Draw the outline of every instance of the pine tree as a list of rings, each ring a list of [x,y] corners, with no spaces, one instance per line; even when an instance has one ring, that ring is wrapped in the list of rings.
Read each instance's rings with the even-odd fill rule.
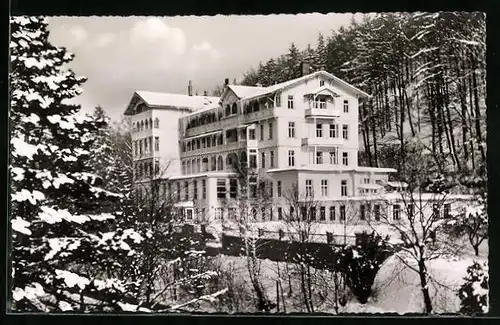
[[[316,71],[325,70],[326,70],[327,54],[327,49],[324,37],[320,32],[318,36],[317,46],[316,50],[315,50],[313,58],[314,58],[312,66]]]
[[[126,283],[119,279],[103,278],[102,273],[107,266],[114,263],[116,257],[130,255],[130,247],[126,242],[141,241],[141,237],[130,229],[119,233],[113,231],[111,226],[114,216],[105,212],[120,196],[98,188],[99,178],[88,171],[87,162],[90,158],[93,138],[100,126],[79,113],[80,107],[65,102],[81,93],[81,86],[85,80],[63,67],[74,58],[63,48],[55,47],[48,42],[49,33],[45,19],[41,17],[12,17],[11,22],[11,88],[10,142],[11,208],[12,242],[11,246],[12,280],[10,284],[12,295],[11,309],[18,311],[64,311],[121,310],[126,299]]]
[[[458,294],[461,301],[460,312],[467,315],[475,315],[487,313],[489,309],[489,282],[488,267],[487,263],[482,263],[474,262],[467,270],[467,274],[464,279],[465,281],[459,290]]]

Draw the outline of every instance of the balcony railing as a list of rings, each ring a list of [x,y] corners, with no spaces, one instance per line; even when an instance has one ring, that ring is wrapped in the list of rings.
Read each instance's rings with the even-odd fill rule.
[[[312,104],[313,107],[311,108],[318,109],[327,109],[327,103],[325,102],[317,101],[313,101]]]
[[[308,138],[302,138],[302,145],[305,146],[338,146],[343,144],[343,138],[323,137],[312,137]]]
[[[216,131],[222,129],[222,121],[216,121],[211,123],[199,126],[193,127],[186,129],[185,136],[186,137],[194,136],[197,135],[211,132]]]
[[[340,116],[340,109],[330,108],[310,108],[305,110],[305,116],[315,118],[313,117],[324,118],[335,118]],[[325,107],[326,107],[326,103],[319,103],[321,104],[325,104]]]

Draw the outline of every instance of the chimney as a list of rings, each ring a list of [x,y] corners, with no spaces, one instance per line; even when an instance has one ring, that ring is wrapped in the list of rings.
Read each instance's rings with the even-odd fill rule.
[[[205,89],[204,94],[204,96],[208,96],[208,93]]]
[[[301,65],[301,76],[304,76],[310,74],[310,64],[305,62],[302,62]]]
[[[193,92],[192,85],[192,81],[190,80],[189,80],[188,87],[188,95],[190,96],[194,95],[192,94]]]
[[[227,87],[229,84],[229,78],[225,78],[224,85],[224,87]]]

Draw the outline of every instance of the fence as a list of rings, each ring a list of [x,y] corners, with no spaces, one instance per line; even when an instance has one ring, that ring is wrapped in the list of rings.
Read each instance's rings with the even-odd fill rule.
[[[357,237],[352,235],[337,235],[330,232],[326,232],[325,234],[312,234],[308,235],[304,234],[300,235],[299,233],[286,232],[282,230],[276,231],[267,230],[262,228],[255,231],[227,230],[222,233],[225,235],[239,237],[242,233],[246,232],[246,233],[250,232],[250,236],[266,239],[275,239],[285,241],[297,241],[313,243],[322,243],[338,245],[355,245]]]

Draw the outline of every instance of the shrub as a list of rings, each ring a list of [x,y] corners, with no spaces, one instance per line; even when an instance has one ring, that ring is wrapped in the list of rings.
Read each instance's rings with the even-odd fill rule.
[[[488,267],[486,262],[482,264],[475,262],[467,268],[467,274],[464,278],[465,281],[459,290],[458,295],[461,301],[460,308],[460,312],[467,315],[471,315],[480,314],[488,312],[488,294],[489,284]]]
[[[388,238],[384,238],[372,232],[371,234],[364,232],[357,235],[357,245],[353,246],[347,246],[340,250],[338,260],[340,271],[344,273],[346,277],[346,283],[352,292],[356,297],[360,303],[365,304],[370,296],[375,277],[383,262],[393,253],[387,242]]]

